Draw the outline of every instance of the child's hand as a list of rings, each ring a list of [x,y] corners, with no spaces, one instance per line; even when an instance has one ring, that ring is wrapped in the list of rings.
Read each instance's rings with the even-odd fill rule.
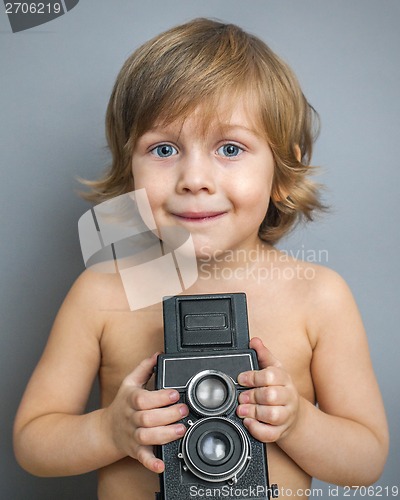
[[[240,417],[244,417],[244,425],[255,438],[263,442],[274,442],[286,435],[295,424],[298,414],[299,396],[290,376],[284,369],[279,361],[269,351],[258,338],[253,338],[250,343],[250,347],[256,350],[260,369],[241,373],[238,378],[238,382],[244,386],[253,388],[240,394],[237,413]]]
[[[187,429],[182,423],[173,424],[188,414],[187,406],[183,404],[171,405],[179,400],[179,393],[175,390],[163,390],[151,391],[144,389],[145,385],[151,378],[157,357],[157,353],[151,357],[144,360],[125,378],[113,402],[106,410],[106,417],[115,447],[122,453],[136,459],[152,472],[161,473],[164,469],[164,462],[154,456],[153,445],[165,444],[182,437]]]

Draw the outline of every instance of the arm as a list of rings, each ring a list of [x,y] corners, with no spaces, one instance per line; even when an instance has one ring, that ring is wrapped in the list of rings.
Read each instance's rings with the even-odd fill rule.
[[[85,272],[77,281],[66,298],[57,316],[44,353],[29,382],[16,417],[14,428],[14,447],[16,456],[21,466],[33,474],[47,476],[79,474],[100,468],[127,456],[136,458],[152,471],[161,472],[164,466],[163,462],[154,456],[151,445],[166,443],[182,435],[185,430],[181,424],[172,424],[182,417],[180,410],[185,411],[184,405],[169,406],[179,398],[177,391],[147,391],[143,387],[150,377],[157,355],[143,361],[123,382],[113,402],[109,407],[84,414],[87,398],[100,364],[100,338],[105,323],[104,302],[110,292],[110,277]]]
[[[298,465],[310,475],[327,482],[351,486],[371,484],[377,480],[382,472],[388,451],[388,430],[382,401],[370,360],[366,337],[358,311],[350,292],[344,282],[336,274],[326,271],[313,293],[311,302],[313,306],[308,327],[316,339],[311,368],[318,404],[318,408],[299,395],[288,373],[264,346],[259,339],[253,339],[251,346],[257,351],[261,369],[256,372],[247,372],[238,380],[245,385],[256,388],[241,394],[238,414],[247,418],[243,421],[255,438],[265,442],[275,441]]]

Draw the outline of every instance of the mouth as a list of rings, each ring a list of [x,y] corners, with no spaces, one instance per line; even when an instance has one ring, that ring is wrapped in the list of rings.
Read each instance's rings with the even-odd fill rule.
[[[224,211],[220,211],[216,212],[212,211],[205,211],[197,212],[187,211],[189,212],[173,213],[173,214],[177,219],[188,222],[200,223],[205,222],[212,221],[218,219],[227,213]]]

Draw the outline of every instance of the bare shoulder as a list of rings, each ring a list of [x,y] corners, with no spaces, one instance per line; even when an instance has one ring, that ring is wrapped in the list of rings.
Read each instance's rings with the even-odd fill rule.
[[[287,293],[291,298],[293,304],[303,309],[307,331],[311,343],[314,347],[322,335],[327,335],[334,325],[347,324],[357,325],[357,329],[362,330],[361,320],[357,306],[349,286],[340,274],[329,268],[312,262],[298,260],[278,251],[276,259],[281,272],[281,281],[284,285]]]
[[[71,301],[80,307],[94,311],[103,312],[113,310],[125,310],[129,308],[121,279],[119,274],[112,274],[95,272],[90,270],[85,270],[78,278],[73,285],[68,295],[66,300]]]
[[[302,291],[306,296],[313,300],[330,302],[334,302],[340,297],[351,293],[344,279],[335,271],[327,267],[317,264],[313,261],[299,260],[288,255],[284,252],[275,249],[271,255],[271,278],[275,275],[280,277],[282,281],[292,285],[294,291]]]
[[[122,283],[119,274],[112,274],[96,272],[90,270],[86,270],[79,276],[73,285],[67,297],[70,300],[79,302],[82,306],[99,310],[106,310],[110,308],[127,308],[128,306]]]
[[[313,350],[314,365],[316,365],[316,359],[321,359],[323,363],[334,355],[340,356],[344,360],[346,356],[344,352],[351,353],[357,351],[364,360],[369,359],[368,341],[361,315],[355,299],[351,290],[343,277],[335,271],[326,267],[307,262],[298,263],[304,270],[303,279],[298,280],[301,292],[300,296],[306,311],[306,328]]]
[[[322,308],[327,312],[337,310],[339,306],[341,309],[345,304],[354,303],[352,293],[348,285],[342,276],[335,271],[327,267],[307,262],[302,262],[301,265],[303,272],[301,281],[304,289],[307,293],[310,302],[316,310]]]
[[[125,311],[128,307],[122,284],[119,275],[101,273],[85,270],[77,279],[68,293],[56,317],[51,333],[50,340],[62,337],[76,338],[78,342],[83,341],[83,337],[87,338],[92,337],[94,341],[98,342],[107,323],[111,311],[125,308]]]
[[[309,316],[309,324],[315,335],[320,335],[330,330],[329,325],[344,323],[357,324],[358,328],[362,329],[360,314],[354,298],[350,288],[342,276],[335,271],[326,267],[308,263],[302,264],[313,270],[313,278],[304,281],[308,298]]]

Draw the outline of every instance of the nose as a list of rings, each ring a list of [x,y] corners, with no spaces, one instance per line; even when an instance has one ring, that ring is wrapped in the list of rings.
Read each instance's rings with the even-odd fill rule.
[[[200,192],[206,192],[212,195],[215,191],[216,185],[215,173],[212,159],[205,154],[201,154],[197,152],[189,155],[181,160],[179,174],[176,187],[177,192],[181,194],[188,193],[196,194]]]

